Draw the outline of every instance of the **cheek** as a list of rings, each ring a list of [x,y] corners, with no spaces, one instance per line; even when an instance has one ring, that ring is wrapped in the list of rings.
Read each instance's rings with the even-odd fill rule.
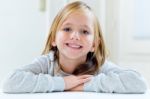
[[[88,37],[87,36],[86,44],[87,46],[92,47],[94,43],[94,37],[92,36]]]
[[[55,37],[56,43],[62,42],[65,37],[62,32],[58,32],[56,35],[56,39]]]

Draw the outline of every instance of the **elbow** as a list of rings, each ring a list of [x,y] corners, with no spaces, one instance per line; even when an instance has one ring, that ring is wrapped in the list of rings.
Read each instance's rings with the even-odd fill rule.
[[[134,87],[135,92],[140,93],[141,93],[141,94],[146,92],[148,90],[148,86],[146,82],[142,77],[141,79],[140,79],[134,83],[136,83],[136,85],[133,85]]]
[[[11,86],[14,86],[10,84],[8,78],[7,80],[3,82],[2,88],[2,92],[7,93],[13,93],[13,89],[12,91]]]
[[[17,87],[19,84],[18,80],[17,82],[18,78],[18,72],[16,71],[14,72],[13,72],[6,77],[8,78],[5,78],[4,82],[3,80],[2,88],[2,92],[7,93],[17,93],[17,90],[19,90],[19,87]]]
[[[2,88],[2,92],[7,93],[14,93],[15,89],[14,91],[12,87],[14,86],[12,80],[8,79],[6,79],[3,83]]]
[[[145,79],[140,75],[134,72],[130,72],[129,74],[128,72],[128,76],[127,74],[125,78],[127,79],[124,79],[126,83],[123,84],[126,86],[124,86],[126,90],[127,93],[141,93],[141,94],[146,92],[148,89],[148,87]]]

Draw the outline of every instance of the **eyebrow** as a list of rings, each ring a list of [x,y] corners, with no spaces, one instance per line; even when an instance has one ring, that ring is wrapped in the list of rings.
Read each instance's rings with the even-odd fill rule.
[[[81,25],[79,26],[84,27],[89,29],[91,28],[86,25]],[[70,23],[66,23],[62,25],[64,26],[69,25],[74,25]]]
[[[70,23],[64,23],[66,24],[62,24],[62,26],[71,25],[73,24]]]

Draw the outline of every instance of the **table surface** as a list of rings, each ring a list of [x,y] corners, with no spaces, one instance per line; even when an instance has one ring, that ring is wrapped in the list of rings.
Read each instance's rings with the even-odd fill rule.
[[[18,94],[10,94],[2,93],[4,92],[0,91],[0,99],[150,99],[150,92],[149,90],[144,94],[117,94],[107,93],[103,93],[87,92],[61,92],[45,93],[34,93]]]

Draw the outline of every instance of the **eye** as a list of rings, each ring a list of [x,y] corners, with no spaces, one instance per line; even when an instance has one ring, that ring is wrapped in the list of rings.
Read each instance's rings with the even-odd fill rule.
[[[68,32],[72,31],[71,30],[71,28],[69,27],[67,27],[63,29],[63,31]]]
[[[82,33],[87,35],[88,34],[90,33],[86,30],[82,30]]]

